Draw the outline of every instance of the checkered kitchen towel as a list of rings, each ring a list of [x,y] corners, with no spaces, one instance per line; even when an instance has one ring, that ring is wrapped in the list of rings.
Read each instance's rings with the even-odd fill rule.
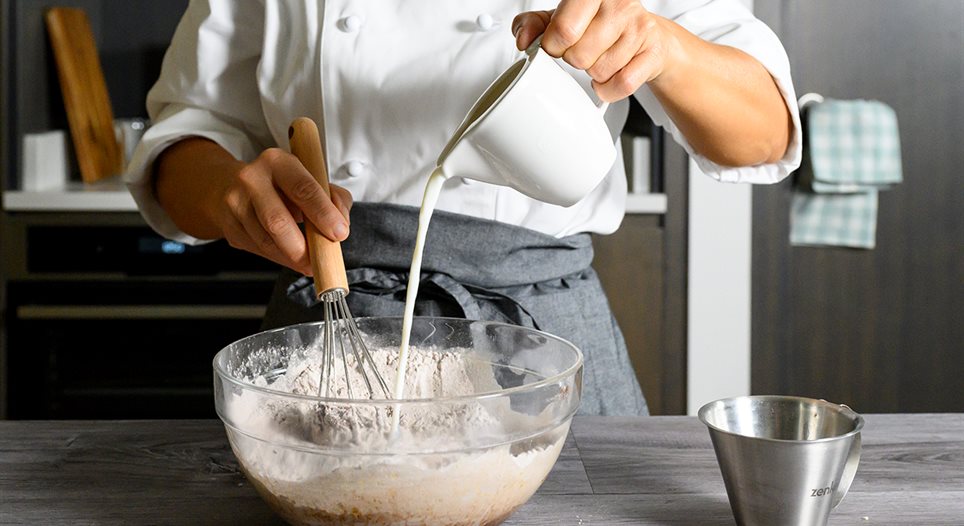
[[[902,181],[899,135],[896,114],[893,109],[881,102],[860,100],[851,101],[827,100],[810,107],[805,114],[808,133],[807,140],[808,152],[793,196],[790,237],[792,245],[827,245],[874,248],[875,242],[878,192]]]
[[[876,221],[878,202],[877,190],[870,190],[865,192],[840,194],[817,194],[795,191],[792,199],[791,226],[791,245],[818,246],[844,246],[871,249],[875,247]]]

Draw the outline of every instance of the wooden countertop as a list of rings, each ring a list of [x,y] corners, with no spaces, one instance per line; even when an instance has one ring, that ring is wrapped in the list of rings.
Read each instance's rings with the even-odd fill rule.
[[[0,421],[0,524],[281,524],[239,471],[219,421]],[[734,524],[707,431],[694,417],[605,418],[576,417],[568,441],[552,473],[537,494],[505,523],[509,525],[607,525]],[[831,517],[831,525],[964,524],[964,415],[960,414],[920,415],[866,415],[861,465],[850,492]]]

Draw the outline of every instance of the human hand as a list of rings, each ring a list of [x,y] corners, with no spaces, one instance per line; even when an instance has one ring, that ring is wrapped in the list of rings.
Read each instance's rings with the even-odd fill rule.
[[[321,234],[334,241],[343,241],[349,234],[349,211],[352,205],[352,197],[348,191],[334,184],[330,185],[330,197],[294,155],[278,148],[269,148],[251,163],[243,164],[234,176],[216,197],[214,219],[229,244],[233,247],[257,254],[309,276],[312,272],[305,237],[297,223],[307,220],[316,226]]]
[[[667,58],[674,46],[673,36],[662,18],[648,12],[638,0],[562,0],[555,10],[525,12],[516,16],[512,26],[518,48],[523,51],[542,33],[541,47],[551,56],[561,58],[574,67],[586,71],[593,78],[593,88],[602,100],[612,102],[629,96],[646,83],[658,79],[666,70],[669,62]]]

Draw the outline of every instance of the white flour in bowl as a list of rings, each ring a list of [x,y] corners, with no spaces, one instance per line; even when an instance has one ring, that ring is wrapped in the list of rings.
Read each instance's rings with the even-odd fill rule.
[[[273,507],[286,519],[297,524],[428,524],[481,525],[498,524],[535,492],[556,461],[568,428],[568,422],[541,436],[504,444],[499,438],[511,434],[512,428],[537,417],[523,416],[510,409],[505,396],[478,402],[472,399],[451,403],[405,404],[399,420],[399,434],[391,435],[393,404],[324,406],[308,400],[270,399],[246,390],[238,404],[232,404],[232,419],[243,434],[227,428],[234,450],[250,479]],[[406,398],[446,398],[501,390],[488,363],[473,358],[471,352],[438,351],[412,348],[406,373]],[[317,396],[319,364],[315,358],[290,364],[284,375],[272,380],[262,377],[249,381],[273,390]],[[368,389],[349,354],[347,383],[342,362],[338,359],[332,368],[334,397],[347,398],[347,386],[351,387],[353,398],[367,397]],[[372,350],[373,359],[386,380],[393,379],[398,353],[395,348]],[[480,448],[481,444],[499,444]]]

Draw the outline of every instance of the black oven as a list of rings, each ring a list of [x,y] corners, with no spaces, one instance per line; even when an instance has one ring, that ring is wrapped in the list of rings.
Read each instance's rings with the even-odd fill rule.
[[[145,227],[131,226],[82,227],[41,225],[26,227],[25,273],[8,282],[6,293],[6,416],[17,419],[178,418],[214,417],[211,362],[216,352],[230,342],[258,331],[278,267],[260,258],[232,249],[222,242],[194,247],[164,240]]]

